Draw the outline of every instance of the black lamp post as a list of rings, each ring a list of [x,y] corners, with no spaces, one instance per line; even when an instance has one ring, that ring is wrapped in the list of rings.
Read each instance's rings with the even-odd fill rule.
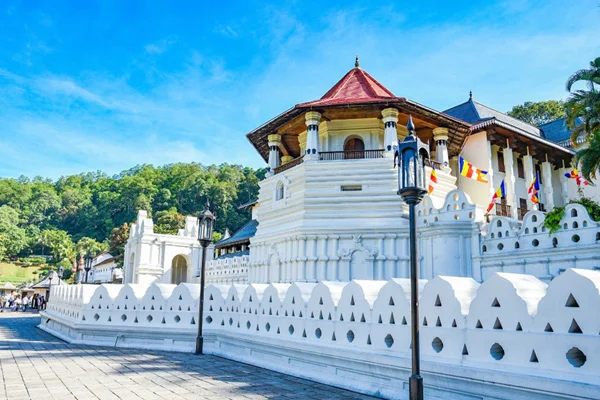
[[[50,293],[52,284],[52,280],[54,279],[56,273],[54,270],[50,270],[48,273],[49,284],[48,289],[48,294],[46,299],[46,303],[48,301],[50,297]]]
[[[398,146],[394,157],[398,159],[398,180],[399,188],[398,193],[404,202],[409,205],[410,266],[411,292],[411,328],[412,350],[412,374],[409,379],[409,386],[410,400],[423,400],[423,380],[420,374],[419,314],[418,303],[418,276],[416,230],[415,206],[420,203],[426,193],[425,159],[429,158],[428,146],[421,141],[415,134],[415,127],[410,115],[407,126],[408,135]]]
[[[198,333],[196,343],[196,348],[195,355],[203,354],[203,329],[202,331],[203,323],[203,306],[204,298],[205,276],[206,253],[206,249],[211,242],[212,238],[215,217],[209,210],[210,205],[208,199],[204,210],[198,218],[198,239],[203,249],[202,254],[200,289],[199,308],[199,312]]]
[[[85,283],[88,283],[88,274],[92,267],[92,263],[93,257],[90,252],[89,249],[87,253],[84,257],[84,259],[85,265],[84,263],[84,268],[86,272],[85,281]]]

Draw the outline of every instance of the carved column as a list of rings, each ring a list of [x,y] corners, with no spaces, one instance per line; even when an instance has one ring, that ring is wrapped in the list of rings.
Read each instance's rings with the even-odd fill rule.
[[[541,170],[542,179],[543,185],[543,189],[545,196],[545,207],[548,212],[554,207],[554,196],[552,184],[552,165],[547,161],[542,163]]]
[[[307,128],[306,154],[304,158],[305,161],[315,160],[319,160],[319,125],[321,117],[321,113],[314,111],[310,111],[305,114],[305,121]]]
[[[569,200],[568,180],[570,179],[564,175],[570,172],[570,169],[564,167],[559,170],[560,172],[561,191],[561,195],[563,202],[562,206],[568,204]]]
[[[382,112],[384,127],[384,154],[389,157],[393,156],[393,146],[397,144],[398,140],[397,135],[397,130],[396,128],[398,120],[398,110],[394,108],[385,108]]]
[[[527,149],[528,154],[523,157],[524,170],[525,174],[526,188],[529,189],[529,187],[533,181],[535,174],[534,166],[533,161],[533,157],[529,153],[529,149]],[[530,197],[531,196],[527,195],[527,200],[528,210],[537,210],[538,206],[532,202]]]
[[[278,134],[272,134],[268,136],[269,154],[269,164],[268,168],[269,168],[268,174],[273,176],[274,169],[280,165],[280,152],[279,147],[281,143],[281,136]]]
[[[505,185],[506,191],[507,203],[511,208],[511,217],[517,220],[517,201],[515,193],[515,177],[514,172],[513,151],[507,144],[507,148],[503,149],[505,168]]]
[[[436,143],[436,161],[440,163],[444,169],[449,168],[449,158],[447,146],[448,134],[448,129],[443,127],[439,127],[434,129],[433,130],[433,138]]]

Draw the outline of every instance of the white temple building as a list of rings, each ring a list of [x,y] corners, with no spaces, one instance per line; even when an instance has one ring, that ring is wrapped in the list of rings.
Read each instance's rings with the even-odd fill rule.
[[[553,260],[568,260],[571,267],[593,268],[600,266],[596,222],[591,220],[572,223],[550,236],[541,225],[544,211],[566,204],[580,194],[599,200],[600,191],[594,186],[578,187],[576,181],[564,176],[571,171],[574,152],[565,140],[569,134],[564,123],[549,124],[547,136],[542,130],[477,102],[470,96],[466,102],[441,112],[393,94],[357,64],[320,99],[298,104],[249,133],[247,137],[269,166],[267,177],[261,182],[258,200],[249,205],[253,212],[252,220],[239,233],[216,244],[215,259],[208,262],[207,283],[226,283],[317,282],[322,280],[383,279],[408,277],[408,223],[406,209],[397,194],[397,177],[393,157],[394,146],[405,137],[408,117],[412,116],[418,137],[429,145],[432,157],[428,162],[427,173],[435,166],[438,184],[420,206],[419,243],[421,277],[428,280],[439,274],[470,277],[480,281],[493,272],[524,272],[549,280],[565,268]],[[193,282],[199,273],[194,217],[187,217],[185,229],[176,236],[153,234],[151,221],[140,215],[127,245],[125,282]],[[468,178],[459,172],[459,156],[487,173],[487,183]],[[528,188],[536,175],[540,179],[539,204],[533,203],[528,195]],[[491,198],[503,180],[507,194],[485,215]],[[494,224],[504,224],[503,232],[491,233]],[[573,241],[574,231],[585,240]]]
[[[597,187],[577,187],[575,179],[568,179],[574,154],[559,123],[538,129],[470,99],[442,113],[393,94],[358,66],[354,68],[319,100],[298,104],[248,134],[249,140],[270,167],[256,201],[244,206],[252,209],[252,219],[240,229],[209,248],[205,296],[201,304],[198,278],[202,251],[197,239],[197,218],[188,216],[178,235],[156,234],[145,211],[139,212],[125,249],[125,285],[75,285],[54,287],[39,328],[74,344],[194,352],[199,324],[203,324],[203,352],[384,398],[408,399],[408,378],[411,373],[411,324],[407,210],[397,193],[397,172],[394,167],[393,147],[406,136],[407,119],[412,116],[418,137],[430,146],[427,174],[435,167],[438,183],[417,208],[421,369],[427,399],[543,400],[598,399],[600,391],[600,223],[592,219],[583,205],[568,203],[582,194],[599,201]],[[459,170],[460,156],[487,174],[487,183],[464,177]],[[565,206],[557,231],[551,233],[545,225],[545,210]],[[539,205],[532,202],[527,190],[536,175],[540,176]],[[494,193],[503,180],[506,194],[486,213]]]

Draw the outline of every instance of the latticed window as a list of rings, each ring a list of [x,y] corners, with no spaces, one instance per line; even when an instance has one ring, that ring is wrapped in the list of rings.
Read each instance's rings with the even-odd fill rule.
[[[505,173],[505,165],[503,151],[504,150],[500,149],[497,154],[498,166],[498,171],[504,173]]]

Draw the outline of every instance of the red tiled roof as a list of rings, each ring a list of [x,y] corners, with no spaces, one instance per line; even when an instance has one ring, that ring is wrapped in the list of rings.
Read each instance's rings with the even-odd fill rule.
[[[363,103],[398,100],[399,98],[381,84],[365,71],[358,67],[351,70],[326,93],[321,99],[309,102],[299,104],[295,107],[322,106],[355,103]]]

